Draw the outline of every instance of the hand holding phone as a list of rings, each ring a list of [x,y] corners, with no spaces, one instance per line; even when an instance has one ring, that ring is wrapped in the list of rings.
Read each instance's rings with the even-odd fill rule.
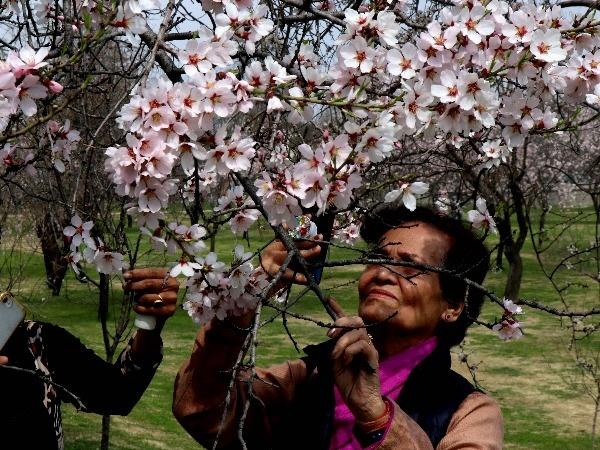
[[[2,292],[0,295],[0,353],[4,346],[19,325],[24,320],[25,312],[19,303],[17,303],[9,292]],[[0,364],[2,364],[2,357],[0,357]]]

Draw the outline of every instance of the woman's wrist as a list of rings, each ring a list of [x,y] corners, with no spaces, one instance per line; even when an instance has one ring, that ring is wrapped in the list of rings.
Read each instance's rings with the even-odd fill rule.
[[[355,415],[356,420],[356,424],[362,432],[368,433],[383,428],[388,422],[391,411],[391,406],[389,400],[379,397],[378,401],[371,407],[366,409],[364,413]]]

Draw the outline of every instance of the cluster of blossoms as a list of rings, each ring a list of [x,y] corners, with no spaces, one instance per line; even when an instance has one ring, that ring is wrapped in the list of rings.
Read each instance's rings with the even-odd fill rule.
[[[250,0],[205,0],[202,7],[215,13],[216,32],[203,31],[178,54],[186,76],[176,85],[159,78],[139,87],[119,113],[118,124],[127,131],[126,146],[108,148],[106,167],[120,194],[134,199],[131,211],[158,246],[170,247],[157,228],[172,195],[179,189],[184,198],[208,191],[224,179],[230,188],[219,200],[214,213],[231,215],[230,226],[235,233],[245,232],[258,218],[258,210],[236,181],[236,175],[251,176],[269,223],[296,226],[296,218],[307,211],[318,214],[349,209],[355,190],[362,185],[364,171],[395,154],[405,136],[419,133],[459,146],[469,140],[483,143],[478,150],[483,169],[494,169],[532,133],[557,132],[562,125],[551,103],[558,96],[578,103],[595,92],[600,64],[596,51],[597,35],[586,32],[587,18],[574,29],[558,8],[543,9],[529,3],[508,5],[505,1],[461,2],[443,9],[437,19],[411,43],[399,44],[400,26],[393,11],[345,11],[346,31],[338,38],[335,62],[328,68],[321,67],[313,46],[305,44],[284,59],[285,67],[270,57],[245,61],[243,71],[233,58],[241,51],[252,57],[260,39],[268,38],[273,28],[265,7]],[[347,117],[342,134],[332,136],[325,130],[320,142],[291,147],[282,131],[275,131],[270,145],[259,148],[243,127],[232,129],[225,120],[261,108],[292,124],[311,121],[314,104],[340,109]],[[174,270],[189,277],[197,288],[187,307],[198,321],[233,307],[215,292],[232,290],[231,271],[184,250],[184,257]],[[401,199],[408,209],[415,209],[417,197],[428,190],[426,182],[402,183],[385,197],[386,202]],[[474,226],[495,231],[495,224],[482,198],[477,200],[477,209],[467,213]],[[357,235],[357,225],[349,222],[347,230],[336,234],[348,242]],[[180,167],[187,178],[180,184],[174,168]],[[246,293],[252,289],[252,277],[246,279]]]
[[[187,295],[183,307],[197,324],[203,324],[215,317],[223,319],[229,315],[239,315],[248,310],[255,307],[260,296],[265,294],[265,290],[269,286],[268,278],[262,269],[255,269],[251,262],[254,253],[244,251],[243,245],[237,245],[234,250],[234,260],[229,268],[222,262],[218,261],[215,253],[211,252],[204,258],[197,258],[193,272],[186,281]]]
[[[50,27],[70,27],[73,31],[80,32],[88,25],[95,27],[111,27],[124,31],[126,36],[130,41],[135,42],[135,35],[145,32],[148,28],[146,16],[147,11],[159,9],[161,5],[158,0],[129,0],[110,5],[92,0],[76,0],[71,3],[70,8],[77,12],[77,16],[89,19],[87,25],[84,20],[67,21],[62,1],[48,0],[40,0],[32,2],[31,9],[38,24],[43,24]],[[15,14],[21,15],[18,1],[7,1]]]
[[[367,100],[366,88],[375,85],[374,80],[398,79],[402,86],[378,100],[384,107],[392,103],[396,138],[403,134],[427,133],[441,137],[451,136],[455,145],[460,145],[466,138],[479,138],[491,140],[480,149],[483,166],[489,168],[499,165],[513,148],[520,146],[529,134],[556,131],[560,128],[559,117],[551,105],[557,96],[569,102],[597,101],[600,55],[597,51],[598,36],[586,28],[592,21],[587,19],[573,27],[571,20],[563,15],[560,8],[544,9],[530,3],[510,4],[495,0],[485,4],[478,2],[460,2],[441,11],[439,20],[431,22],[415,40],[399,46],[395,38],[398,26],[386,10],[381,13],[346,11],[347,31],[341,38],[337,61],[330,73],[335,81],[330,90],[357,102]]]
[[[248,260],[226,269],[212,253],[203,258],[198,254],[204,247],[205,229],[197,224],[187,226],[176,222],[164,227],[164,211],[171,197],[179,188],[184,198],[189,200],[199,191],[204,195],[221,180],[233,179],[231,174],[248,172],[256,152],[254,139],[243,136],[240,127],[232,129],[225,125],[217,126],[217,121],[252,110],[256,101],[264,101],[269,112],[283,109],[284,102],[277,96],[287,91],[287,84],[295,78],[271,58],[250,63],[239,76],[231,56],[238,52],[240,44],[251,55],[254,51],[256,42],[271,32],[274,23],[264,17],[268,11],[265,7],[239,2],[225,2],[216,17],[217,27],[215,33],[203,31],[178,54],[186,75],[184,81],[174,84],[162,78],[152,79],[133,93],[128,103],[120,111],[118,121],[120,127],[127,131],[126,145],[107,149],[106,168],[119,194],[133,199],[128,212],[135,216],[143,232],[148,235],[154,248],[165,250],[171,254],[180,252],[182,256],[170,273],[174,276],[182,275],[189,278],[186,308],[198,323],[209,319],[212,311],[242,311],[262,288],[266,277],[255,272]],[[245,232],[258,218],[259,213],[241,187],[231,183],[231,188],[220,198],[213,212],[217,214],[231,214],[230,228],[237,233]],[[176,174],[179,167],[187,178],[181,186]],[[235,258],[247,259],[240,249]],[[252,98],[253,92],[259,93],[261,98]],[[221,7],[215,3],[215,11]]]
[[[48,64],[44,60],[49,52],[49,48],[40,48],[37,52],[27,45],[18,52],[10,51],[5,61],[0,61],[0,132],[4,132],[9,122],[10,117],[16,114],[21,113],[27,117],[31,117],[37,113],[37,100],[45,98],[50,94],[60,93],[63,89],[60,84],[50,79],[44,78],[39,71]]]
[[[83,222],[79,215],[74,215],[71,220],[71,225],[64,228],[63,233],[70,242],[70,252],[67,258],[71,266],[75,273],[80,274],[79,265],[83,261],[94,265],[99,273],[108,274],[119,273],[125,267],[122,254],[110,251],[105,245],[101,239],[96,236],[92,236],[91,231],[94,225],[92,221]]]
[[[63,173],[65,170],[65,161],[70,163],[71,153],[77,146],[80,140],[80,133],[76,130],[71,129],[70,121],[67,119],[62,126],[57,121],[51,120],[47,123],[47,134],[50,144],[51,154],[51,158],[53,165],[59,172]]]
[[[362,162],[352,150],[358,141],[358,135],[342,134],[333,139],[325,135],[322,142],[314,149],[306,144],[299,145],[297,149],[298,162],[294,163],[289,159],[286,165],[273,166],[270,171],[263,171],[255,182],[256,193],[261,199],[271,224],[275,225],[285,223],[292,226],[296,226],[296,217],[302,215],[302,208],[315,210],[318,216],[330,209],[344,210],[350,203],[353,191],[363,183],[359,168]]]
[[[32,163],[34,160],[34,154],[30,151],[24,151],[16,146],[9,143],[6,143],[0,150],[0,175],[4,175],[8,171],[24,168],[25,172],[30,176],[35,176],[36,172],[34,165]]]
[[[523,335],[520,322],[516,318],[515,316],[523,312],[521,307],[514,304],[510,299],[504,299],[503,302],[504,311],[501,320],[492,327],[493,330],[497,332],[500,338],[504,340],[518,339],[522,337]]]
[[[333,228],[334,231],[333,238],[343,244],[348,245],[352,245],[356,243],[360,237],[360,231],[361,223],[358,215],[347,212],[343,214],[339,214],[336,216]]]
[[[9,52],[5,61],[0,61],[0,132],[11,132],[7,128],[9,124],[21,124],[20,117],[27,119],[32,117],[38,113],[38,101],[46,98],[51,95],[61,93],[63,89],[62,85],[43,74],[41,70],[49,64],[45,61],[49,52],[49,48],[45,47],[35,50],[26,45],[17,52],[13,51]],[[55,168],[62,173],[65,169],[65,161],[69,162],[71,153],[80,140],[79,132],[72,129],[68,120],[62,125],[55,121],[51,120],[47,123],[46,132],[41,138],[40,144],[49,143],[51,161]],[[24,168],[27,174],[33,176],[37,173],[33,164],[36,158],[31,150],[25,150],[26,146],[21,146],[19,142],[8,141],[0,151],[0,168],[2,172]]]

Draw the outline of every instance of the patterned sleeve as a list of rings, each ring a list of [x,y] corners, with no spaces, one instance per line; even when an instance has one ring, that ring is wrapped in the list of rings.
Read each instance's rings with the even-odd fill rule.
[[[138,362],[140,361],[135,361],[132,350],[132,343],[135,336],[134,334],[130,339],[126,347],[122,352],[118,359],[118,364],[120,367],[121,373],[125,376],[133,374],[137,372],[142,372],[150,370],[153,374],[160,364],[163,356],[162,351],[162,340],[159,350],[154,357],[150,361]]]
[[[114,364],[108,363],[84,345],[74,336],[62,328],[45,323],[44,332],[45,346],[54,381],[62,385],[79,398],[85,407],[85,411],[99,414],[122,415],[127,415],[139,400],[151,381],[158,366],[162,359],[162,350],[157,351],[156,357],[142,364],[134,360],[130,342]],[[64,401],[72,401],[65,396]]]

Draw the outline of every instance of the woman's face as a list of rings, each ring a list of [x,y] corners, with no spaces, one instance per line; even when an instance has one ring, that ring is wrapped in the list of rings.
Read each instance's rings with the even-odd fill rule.
[[[359,314],[366,323],[376,323],[386,320],[397,311],[396,315],[383,325],[389,334],[408,338],[408,344],[412,345],[435,334],[436,327],[448,310],[448,304],[442,294],[438,274],[414,268],[388,265],[368,265],[359,279]],[[409,222],[385,233],[379,248],[382,254],[389,258],[419,263],[439,267],[450,247],[450,236],[423,222]]]

